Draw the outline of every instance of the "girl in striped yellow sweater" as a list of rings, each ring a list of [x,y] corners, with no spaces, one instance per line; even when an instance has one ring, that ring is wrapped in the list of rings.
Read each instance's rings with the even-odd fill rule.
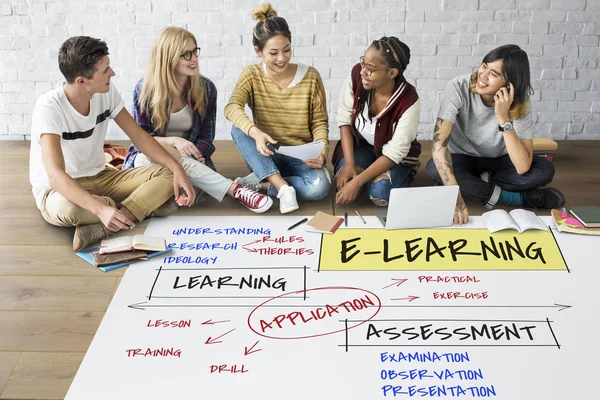
[[[258,21],[253,32],[253,42],[256,53],[262,59],[261,63],[247,66],[242,72],[225,110],[225,117],[233,123],[232,135],[235,144],[253,173],[237,182],[258,189],[266,189],[268,194],[280,198],[280,212],[285,213],[298,209],[297,197],[304,200],[319,200],[327,195],[331,186],[330,177],[324,165],[328,151],[328,121],[325,91],[320,75],[315,68],[301,64],[291,64],[291,33],[285,19],[278,16],[269,3],[260,6],[253,11],[253,18]],[[274,145],[299,145],[309,143],[317,140],[324,144],[321,154],[315,159],[301,160],[276,153]],[[245,114],[245,104],[252,110],[252,120]]]

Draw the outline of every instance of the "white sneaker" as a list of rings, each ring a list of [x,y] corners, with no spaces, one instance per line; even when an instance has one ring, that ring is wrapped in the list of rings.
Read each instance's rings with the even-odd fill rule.
[[[280,199],[280,212],[283,214],[295,211],[299,208],[296,198],[296,192],[294,188],[288,185],[285,185],[280,188],[278,195],[277,193],[277,198]]]

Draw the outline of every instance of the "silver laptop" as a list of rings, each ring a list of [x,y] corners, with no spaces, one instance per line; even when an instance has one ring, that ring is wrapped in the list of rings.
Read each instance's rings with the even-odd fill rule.
[[[386,230],[420,228],[445,227],[453,224],[454,214],[459,189],[458,185],[452,186],[436,186],[420,187],[398,188],[391,190],[386,216],[379,216]]]

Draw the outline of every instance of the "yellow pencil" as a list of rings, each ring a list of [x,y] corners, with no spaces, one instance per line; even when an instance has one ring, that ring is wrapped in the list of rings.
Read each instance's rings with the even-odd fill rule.
[[[355,209],[356,214],[357,214],[364,224],[366,224],[366,221],[365,220],[358,211],[358,210]]]

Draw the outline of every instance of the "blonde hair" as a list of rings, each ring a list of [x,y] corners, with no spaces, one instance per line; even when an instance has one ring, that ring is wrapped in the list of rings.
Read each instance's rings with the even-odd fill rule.
[[[509,110],[509,116],[512,120],[516,120],[521,118],[526,115],[529,111],[529,107],[528,102],[518,103],[513,101]],[[476,94],[477,75],[477,71],[471,74],[471,79],[469,84],[469,88],[472,93]]]
[[[252,18],[258,21],[253,30],[253,45],[260,51],[262,51],[268,40],[274,36],[281,35],[288,38],[291,44],[292,36],[285,18],[278,17],[277,13],[273,8],[270,3],[263,3],[252,11]]]
[[[264,23],[268,19],[277,17],[277,12],[275,11],[270,3],[263,3],[255,8],[252,12],[252,19],[256,20]]]
[[[149,109],[151,116],[151,122],[157,133],[164,133],[168,124],[171,106],[175,91],[189,91],[188,100],[201,119],[205,117],[207,99],[205,87],[199,74],[189,77],[186,81],[185,87],[181,88],[177,85],[174,72],[187,41],[192,40],[197,48],[197,40],[191,32],[179,27],[170,26],[163,29],[155,40],[153,44],[150,62],[145,75],[140,96],[140,108],[142,113]]]

